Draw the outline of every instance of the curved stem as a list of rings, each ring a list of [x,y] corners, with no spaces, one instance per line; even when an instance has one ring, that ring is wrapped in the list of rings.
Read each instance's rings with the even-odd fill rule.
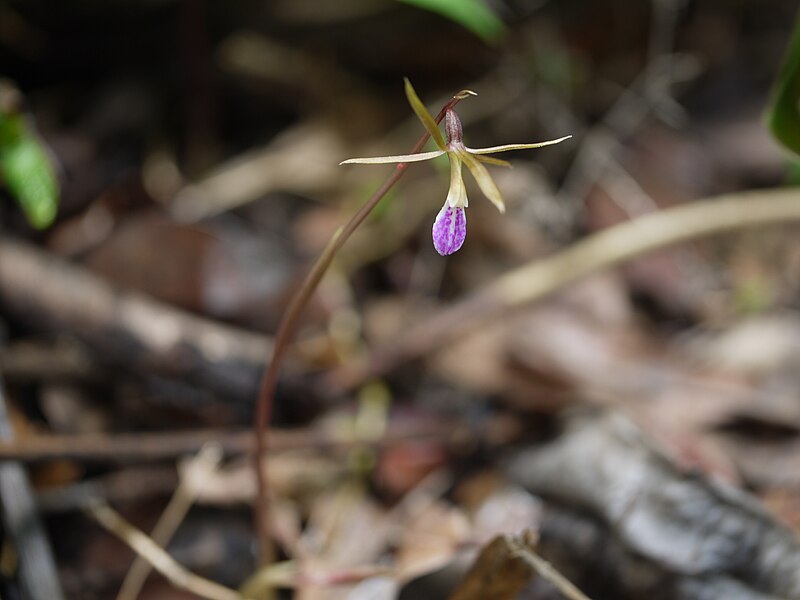
[[[293,297],[282,318],[275,337],[273,353],[262,378],[257,399],[254,428],[256,443],[254,466],[257,485],[257,496],[254,510],[261,554],[261,563],[267,564],[273,561],[269,522],[269,495],[266,468],[266,458],[268,425],[271,421],[275,390],[281,367],[289,345],[293,338],[300,317],[321,280],[339,250],[404,173],[407,167],[407,163],[399,163],[386,180],[351,218],[345,226],[337,230]],[[459,93],[446,103],[435,119],[437,124],[443,119],[446,112],[465,97]],[[418,153],[429,139],[429,133],[424,133],[409,153]]]

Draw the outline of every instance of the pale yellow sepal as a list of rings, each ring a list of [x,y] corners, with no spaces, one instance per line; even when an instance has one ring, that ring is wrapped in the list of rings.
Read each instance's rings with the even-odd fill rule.
[[[572,137],[571,135],[555,139],[536,143],[522,144],[512,144],[476,149],[470,148],[465,149],[472,154],[486,154],[498,152],[527,149],[533,149],[556,144]]]
[[[483,163],[488,164],[510,168],[513,166],[510,162],[492,157],[485,156],[479,155],[475,155],[478,160]]]
[[[456,153],[469,170],[483,193],[495,206],[501,213],[505,213],[505,204],[503,198],[490,175],[484,166],[473,156],[467,150],[461,150]]]
[[[406,155],[399,155],[379,157],[369,157],[348,159],[339,163],[340,165],[349,164],[382,164],[397,163],[418,162],[432,159],[445,154],[445,150],[437,150],[435,151]]]
[[[415,113],[438,147],[442,150],[446,150],[446,143],[443,135],[439,129],[434,119],[419,98],[409,80],[405,77],[405,92],[410,105]]]

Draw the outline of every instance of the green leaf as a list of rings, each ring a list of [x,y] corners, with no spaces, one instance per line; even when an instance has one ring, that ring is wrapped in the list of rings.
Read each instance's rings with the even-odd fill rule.
[[[797,19],[785,59],[773,88],[771,104],[768,114],[768,124],[774,136],[784,145],[800,156],[800,18]]]
[[[29,223],[35,228],[42,229],[52,224],[57,212],[59,189],[52,165],[47,152],[38,138],[25,124],[21,116],[16,114],[0,114],[0,177],[5,186],[23,209]]]
[[[436,13],[461,25],[487,42],[495,41],[505,33],[505,25],[492,9],[482,0],[399,0],[403,2]]]

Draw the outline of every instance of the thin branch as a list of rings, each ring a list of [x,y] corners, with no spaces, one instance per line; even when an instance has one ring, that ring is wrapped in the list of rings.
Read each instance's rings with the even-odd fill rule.
[[[548,562],[531,549],[528,545],[520,543],[521,544],[515,544],[514,555],[518,557],[524,561],[535,570],[538,574],[556,587],[562,594],[566,598],[570,600],[590,600],[584,593],[558,571]]]
[[[215,430],[192,430],[108,435],[94,434],[68,435],[36,435],[12,441],[0,441],[0,461],[18,460],[27,464],[62,459],[105,464],[148,462],[174,459],[181,456],[198,452],[206,443],[212,442],[220,446],[226,456],[248,454],[254,449],[253,432],[249,430],[226,432]],[[270,429],[271,449],[277,451],[308,449],[330,450],[338,448],[348,448],[355,444],[365,444],[364,440],[356,440],[351,436],[322,429]],[[383,437],[373,443],[377,447],[385,447],[408,439],[444,439],[455,429],[454,422],[429,422],[423,423],[391,424]]]
[[[202,485],[213,471],[219,464],[222,458],[222,449],[216,444],[206,444],[194,458],[188,463],[178,486],[168,504],[158,520],[151,533],[151,537],[155,543],[162,547],[166,546],[170,541],[192,506]],[[135,559],[123,581],[117,596],[117,600],[136,600],[150,573],[152,567],[145,559],[140,556]]]
[[[192,573],[172,558],[166,551],[140,530],[136,528],[104,502],[97,500],[87,509],[89,514],[106,529],[118,537],[177,588],[187,591],[208,600],[244,600],[238,592]]]
[[[400,162],[386,180],[355,214],[345,226],[337,231],[313,266],[287,308],[282,318],[275,337],[274,349],[262,378],[257,401],[254,429],[256,438],[256,455],[254,463],[258,491],[254,511],[260,546],[262,563],[272,563],[272,547],[269,534],[268,495],[266,472],[267,427],[271,420],[275,389],[282,364],[297,327],[301,315],[336,254],[339,250],[404,173],[408,165]],[[458,94],[447,102],[435,119],[436,123],[441,122],[447,110],[456,105],[464,96]],[[416,153],[420,151],[429,138],[429,133],[424,133],[409,153]]]
[[[120,291],[87,270],[57,258],[27,243],[0,233],[0,302],[3,308],[36,328],[72,334],[89,345],[102,357],[135,372],[192,381],[196,385],[236,400],[250,399],[259,375],[259,368],[271,348],[271,340],[266,337],[199,317],[136,293]]]
[[[526,530],[517,536],[509,535],[500,535],[484,546],[465,577],[450,596],[448,600],[481,600],[488,598],[499,600],[515,600],[537,574],[553,585],[567,600],[590,600],[578,588],[535,552],[537,534],[531,530]]]
[[[548,257],[539,258],[500,277],[477,292],[420,323],[392,342],[391,346],[376,350],[371,364],[363,371],[349,373],[343,370],[334,375],[335,382],[345,387],[352,387],[369,378],[386,373],[406,362],[428,354],[508,311],[540,300],[589,275],[615,266],[655,250],[714,235],[761,226],[785,224],[800,220],[800,192],[791,188],[736,193],[668,209],[619,224],[594,234]]]

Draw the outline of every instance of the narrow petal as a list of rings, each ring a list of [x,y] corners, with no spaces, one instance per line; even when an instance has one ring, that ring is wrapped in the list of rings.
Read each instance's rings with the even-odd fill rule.
[[[462,100],[467,98],[470,96],[477,96],[478,94],[471,90],[467,89],[463,89],[457,93],[452,97],[455,99]]]
[[[438,147],[443,150],[447,149],[443,135],[439,129],[434,118],[433,118],[417,95],[409,80],[405,77],[405,92],[408,100],[413,110]]]
[[[437,150],[435,151],[406,155],[400,155],[380,157],[376,157],[356,158],[348,159],[339,163],[340,165],[349,164],[380,164],[397,163],[418,162],[432,159],[440,156],[444,154],[445,150]]]
[[[556,144],[572,137],[571,135],[552,140],[529,144],[513,144],[477,149],[467,148],[467,151],[473,154],[485,154],[515,150],[528,149],[533,149]]]
[[[483,163],[499,166],[511,168],[513,166],[507,161],[488,156],[476,155],[477,160]]]
[[[452,254],[461,248],[464,242],[466,234],[466,213],[463,207],[451,207],[447,201],[445,203],[435,219],[432,230],[432,235],[434,247],[440,255],[444,256]]]
[[[450,160],[450,186],[446,200],[446,204],[451,207],[468,207],[468,201],[462,175],[462,163],[460,157],[450,152],[448,156]]]
[[[470,171],[484,195],[492,202],[501,213],[505,213],[505,205],[502,197],[492,178],[486,169],[476,158],[465,151],[461,151],[458,155]]]

